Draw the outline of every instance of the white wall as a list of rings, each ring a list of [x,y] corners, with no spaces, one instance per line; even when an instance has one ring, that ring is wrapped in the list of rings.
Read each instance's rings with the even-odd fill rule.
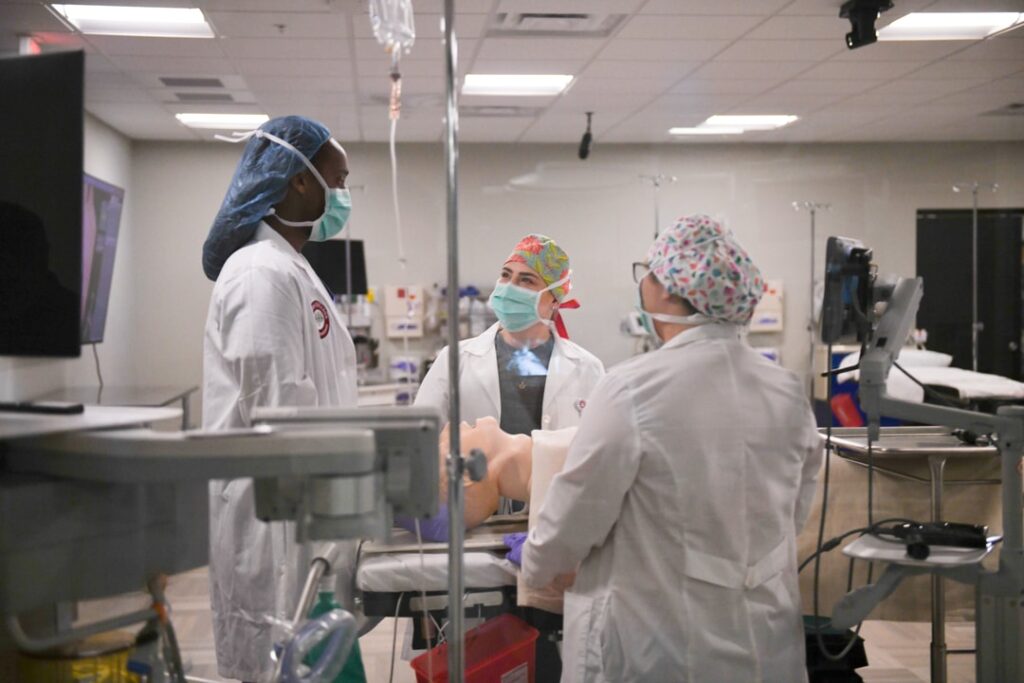
[[[136,238],[132,223],[133,187],[130,168],[131,146],[129,139],[87,114],[85,119],[84,142],[84,171],[126,189],[125,204],[120,230],[113,277],[111,298],[106,327],[106,341],[98,347],[105,381],[109,384],[129,384],[134,379],[133,340],[133,283],[137,278],[132,253]],[[91,348],[83,348],[82,358],[66,360],[0,357],[0,400],[32,398],[61,387],[97,384]]]
[[[783,279],[786,287],[786,332],[765,336],[755,342],[782,347],[784,364],[802,372],[806,356],[809,267],[809,217],[790,208],[794,199],[832,203],[832,211],[818,215],[818,264],[829,233],[860,238],[872,247],[882,270],[912,275],[915,267],[915,213],[918,208],[968,207],[970,197],[951,193],[950,184],[961,179],[1000,183],[1000,193],[982,198],[987,206],[1024,206],[1024,143],[1001,144],[646,146],[597,146],[588,162],[575,162],[575,146],[464,145],[461,150],[460,182],[461,268],[463,281],[490,285],[513,243],[528,231],[544,232],[560,240],[572,258],[583,309],[565,314],[573,337],[611,365],[629,356],[633,344],[618,331],[619,320],[636,302],[628,264],[642,258],[653,236],[653,190],[638,182],[614,189],[569,193],[525,193],[494,190],[511,177],[526,173],[543,161],[604,165],[633,174],[658,172],[678,176],[678,182],[662,190],[662,222],[687,212],[706,212],[724,217],[768,277]],[[132,286],[136,302],[136,326],[132,329],[139,381],[150,383],[200,382],[202,332],[211,286],[200,269],[200,247],[241,152],[237,147],[213,144],[141,143],[134,145],[132,223],[138,231],[133,249],[137,278]],[[440,146],[412,145],[399,148],[400,188],[409,274],[399,269],[392,217],[386,146],[349,146],[354,202],[352,236],[366,240],[370,285],[441,281],[444,277],[445,234],[443,154]]]

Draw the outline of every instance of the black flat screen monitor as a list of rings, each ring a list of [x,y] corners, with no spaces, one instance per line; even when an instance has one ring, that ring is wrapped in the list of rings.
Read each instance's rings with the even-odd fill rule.
[[[83,90],[84,56],[82,51],[33,56],[0,58],[0,258],[0,355],[55,357],[75,357],[80,355],[80,315],[82,272]]]
[[[124,190],[85,173],[83,187],[82,300],[81,343],[100,343],[103,339],[108,308],[120,222],[123,206]]]
[[[363,241],[359,240],[329,240],[322,242],[308,242],[303,248],[302,252],[332,295],[336,295],[368,293]],[[350,261],[351,265],[351,278],[352,292],[348,291],[348,274],[346,248],[350,243],[351,247]]]

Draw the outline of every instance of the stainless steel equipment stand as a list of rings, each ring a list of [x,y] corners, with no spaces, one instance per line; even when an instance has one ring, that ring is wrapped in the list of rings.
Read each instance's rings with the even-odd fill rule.
[[[463,552],[465,528],[464,517],[463,463],[460,444],[460,419],[458,305],[459,278],[458,273],[458,111],[456,86],[457,66],[457,47],[454,29],[454,0],[445,0],[443,21],[446,91],[445,139],[447,205],[447,216],[449,377],[449,407],[450,441],[447,465],[448,486],[449,538],[448,578],[450,629],[447,639],[449,682],[460,683],[464,680],[464,559]]]
[[[807,327],[810,341],[808,373],[809,377],[809,398],[813,407],[815,374],[814,368],[815,352],[817,336],[816,331],[816,323],[814,312],[816,261],[816,213],[820,210],[831,210],[831,204],[811,201],[793,201],[792,206],[795,211],[807,210],[810,214],[810,270],[808,322]],[[826,362],[826,370],[830,369],[831,357]]]
[[[941,521],[943,517],[943,504],[942,499],[945,470],[948,459],[998,458],[998,449],[993,446],[968,446],[963,444],[946,429],[941,427],[894,427],[881,429],[881,439],[873,444],[873,469],[895,477],[929,485],[931,514],[932,521]],[[945,609],[944,578],[933,574],[931,578],[931,626],[930,667],[932,683],[947,683],[946,654],[969,654],[976,650],[947,650],[945,638]],[[848,429],[834,429],[832,441],[838,455],[853,464],[866,467],[867,431],[864,427]],[[926,458],[930,475],[927,479],[902,471],[895,466],[900,461],[919,461]],[[960,479],[948,483],[952,485],[998,485],[1000,479]]]

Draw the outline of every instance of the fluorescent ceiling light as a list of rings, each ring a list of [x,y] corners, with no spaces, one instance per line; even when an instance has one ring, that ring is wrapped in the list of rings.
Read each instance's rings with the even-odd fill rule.
[[[701,126],[699,127],[674,127],[669,129],[669,134],[677,136],[688,135],[710,135],[743,134],[744,128],[734,127],[719,126],[713,127],[709,126],[707,127]]]
[[[669,129],[669,133],[674,136],[691,135],[713,135],[740,134],[752,130],[772,130],[789,124],[797,120],[798,116],[788,115],[713,115],[696,127],[675,127]]]
[[[462,91],[462,95],[523,96],[553,96],[562,92],[573,79],[573,75],[551,74],[524,75],[484,74],[469,74],[465,76]]]
[[[876,32],[880,41],[947,40],[978,40],[1011,27],[1024,20],[1024,13],[1014,12],[920,12],[908,14]]]
[[[246,131],[255,129],[270,119],[266,114],[226,114],[204,113],[180,113],[175,115],[179,122],[186,126],[199,129],[232,130]]]
[[[200,9],[173,7],[142,7],[95,5],[55,4],[50,7],[79,31],[84,34],[126,36],[195,38],[215,38],[214,34]]]
[[[770,130],[785,126],[797,120],[798,116],[790,115],[715,115],[708,118],[700,127],[738,127],[744,130]]]

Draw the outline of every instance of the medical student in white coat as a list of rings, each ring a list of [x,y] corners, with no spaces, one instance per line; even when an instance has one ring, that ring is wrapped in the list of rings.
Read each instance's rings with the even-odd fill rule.
[[[536,525],[520,548],[523,577],[530,586],[546,586],[557,576],[576,571],[575,581],[566,593],[562,681],[575,683],[601,681],[792,683],[806,680],[804,641],[797,577],[796,536],[806,520],[823,451],[802,384],[794,374],[763,359],[740,335],[764,289],[760,273],[730,233],[706,215],[682,219],[658,238],[637,273],[642,315],[663,346],[614,368],[593,393],[562,472],[553,479]]]
[[[569,295],[573,285],[569,257],[555,241],[543,235],[532,234],[522,238],[502,265],[498,281],[489,303],[499,321],[479,336],[459,342],[460,420],[473,424],[481,417],[495,417],[504,431],[513,434],[528,434],[534,429],[559,429],[578,425],[591,392],[605,372],[599,359],[569,339],[559,309],[576,307]],[[428,372],[418,392],[415,405],[436,407],[441,410],[443,422],[448,420],[449,377],[448,350],[446,346]]]
[[[332,298],[300,250],[307,240],[323,241],[342,230],[352,207],[345,183],[349,168],[345,152],[321,123],[293,116],[270,120],[251,136],[204,246],[203,267],[208,277],[216,281],[211,299],[204,340],[203,428],[213,430],[249,426],[253,408],[271,406],[356,406],[356,354],[352,340],[334,310]],[[218,673],[224,678],[263,682],[272,677],[272,630],[266,617],[291,618],[310,560],[307,549],[296,543],[293,522],[263,522],[256,519],[251,478],[210,483],[210,589]],[[358,677],[363,668],[356,648],[345,669]]]

